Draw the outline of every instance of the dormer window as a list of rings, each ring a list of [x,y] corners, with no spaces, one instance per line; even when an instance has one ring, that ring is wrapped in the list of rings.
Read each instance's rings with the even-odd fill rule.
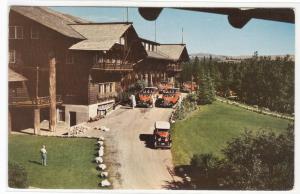
[[[31,27],[31,39],[39,39],[39,34],[40,36],[38,28],[34,27]]]
[[[23,39],[23,26],[9,26],[9,39]]]

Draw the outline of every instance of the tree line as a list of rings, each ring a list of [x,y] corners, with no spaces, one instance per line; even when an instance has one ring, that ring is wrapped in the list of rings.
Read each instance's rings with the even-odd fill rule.
[[[284,113],[294,113],[294,61],[292,61],[288,55],[282,58],[278,57],[275,60],[270,57],[266,57],[258,56],[257,52],[250,58],[246,59],[242,59],[236,62],[228,61],[218,61],[210,57],[199,59],[197,57],[189,62],[183,65],[183,70],[181,73],[181,82],[194,80],[199,86],[198,94],[200,103],[206,104],[212,102],[215,94],[225,97],[229,97],[234,96],[237,101],[251,105],[255,105],[267,108],[273,111]]]

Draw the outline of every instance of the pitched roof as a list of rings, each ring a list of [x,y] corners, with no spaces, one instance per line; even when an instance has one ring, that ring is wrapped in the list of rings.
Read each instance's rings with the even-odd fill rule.
[[[69,49],[74,50],[101,50],[103,51],[108,50],[117,42],[114,40],[103,40],[99,41],[91,40],[84,40],[71,46]]]
[[[150,40],[143,38],[140,37],[140,40],[143,42],[150,43],[156,45],[158,45],[161,44],[155,41]]]
[[[161,44],[157,46],[157,51],[165,54],[171,59],[174,60],[179,60],[181,56],[184,51],[185,48],[186,50],[186,46],[183,44]]]
[[[84,37],[74,30],[68,25],[72,24],[75,24],[84,22],[84,20],[65,14],[60,13],[50,9],[46,7],[28,6],[11,6],[11,10],[12,10],[22,15],[43,25],[68,37],[80,39],[85,39]]]
[[[71,25],[71,27],[82,35],[88,39],[83,41],[82,41],[70,47],[70,49],[75,50],[109,50],[115,43],[119,43],[120,39],[121,36],[133,25],[130,23],[92,23],[88,24],[76,25]]]
[[[150,58],[161,59],[170,60],[169,56],[163,53],[154,51],[145,51],[147,52],[147,56]]]
[[[13,82],[26,81],[27,79],[27,78],[20,74],[14,71],[9,68],[9,74],[8,78],[9,82]]]

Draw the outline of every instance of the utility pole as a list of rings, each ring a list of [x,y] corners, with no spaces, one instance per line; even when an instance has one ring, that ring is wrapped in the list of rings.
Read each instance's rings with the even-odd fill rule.
[[[156,41],[156,19],[155,21],[155,43]]]
[[[130,21],[129,20],[129,11],[127,6],[126,11],[126,22]]]
[[[182,28],[182,40],[181,41],[183,45],[183,26]]]

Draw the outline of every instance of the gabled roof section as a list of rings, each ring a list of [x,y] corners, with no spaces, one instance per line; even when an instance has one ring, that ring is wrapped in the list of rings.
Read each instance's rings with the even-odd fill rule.
[[[169,56],[168,56],[165,54],[160,52],[152,51],[146,51],[147,53],[148,58],[161,59],[166,60],[170,60]]]
[[[9,72],[7,73],[9,73],[8,78],[9,82],[19,82],[26,81],[27,79],[27,78],[20,74],[14,71],[9,68]]]
[[[180,60],[184,60],[182,61],[188,60],[188,55],[187,51],[186,46],[185,44],[161,44],[157,46],[157,52],[159,52],[163,53],[169,57],[169,59],[174,60],[176,61],[182,59]]]
[[[68,49],[73,50],[86,50],[105,51],[110,50],[112,47],[116,42],[115,40],[103,40],[99,41],[91,40],[84,40],[80,42],[73,45]]]
[[[76,24],[80,23],[85,22],[85,21],[79,18],[65,14],[57,12],[46,7],[28,6],[11,6],[11,10],[12,10],[30,19],[35,21],[40,24],[49,28],[59,33],[68,37],[80,39],[85,39],[84,37],[74,30],[68,25],[72,24]]]
[[[155,45],[160,45],[160,43],[150,40],[143,38],[140,37],[140,39],[142,42],[149,43]]]
[[[70,47],[71,50],[110,50],[113,46],[115,43],[119,43],[120,39],[123,35],[132,25],[132,23],[87,23],[89,24],[84,24],[70,25],[72,28],[83,36],[86,37],[87,40],[82,41]]]

